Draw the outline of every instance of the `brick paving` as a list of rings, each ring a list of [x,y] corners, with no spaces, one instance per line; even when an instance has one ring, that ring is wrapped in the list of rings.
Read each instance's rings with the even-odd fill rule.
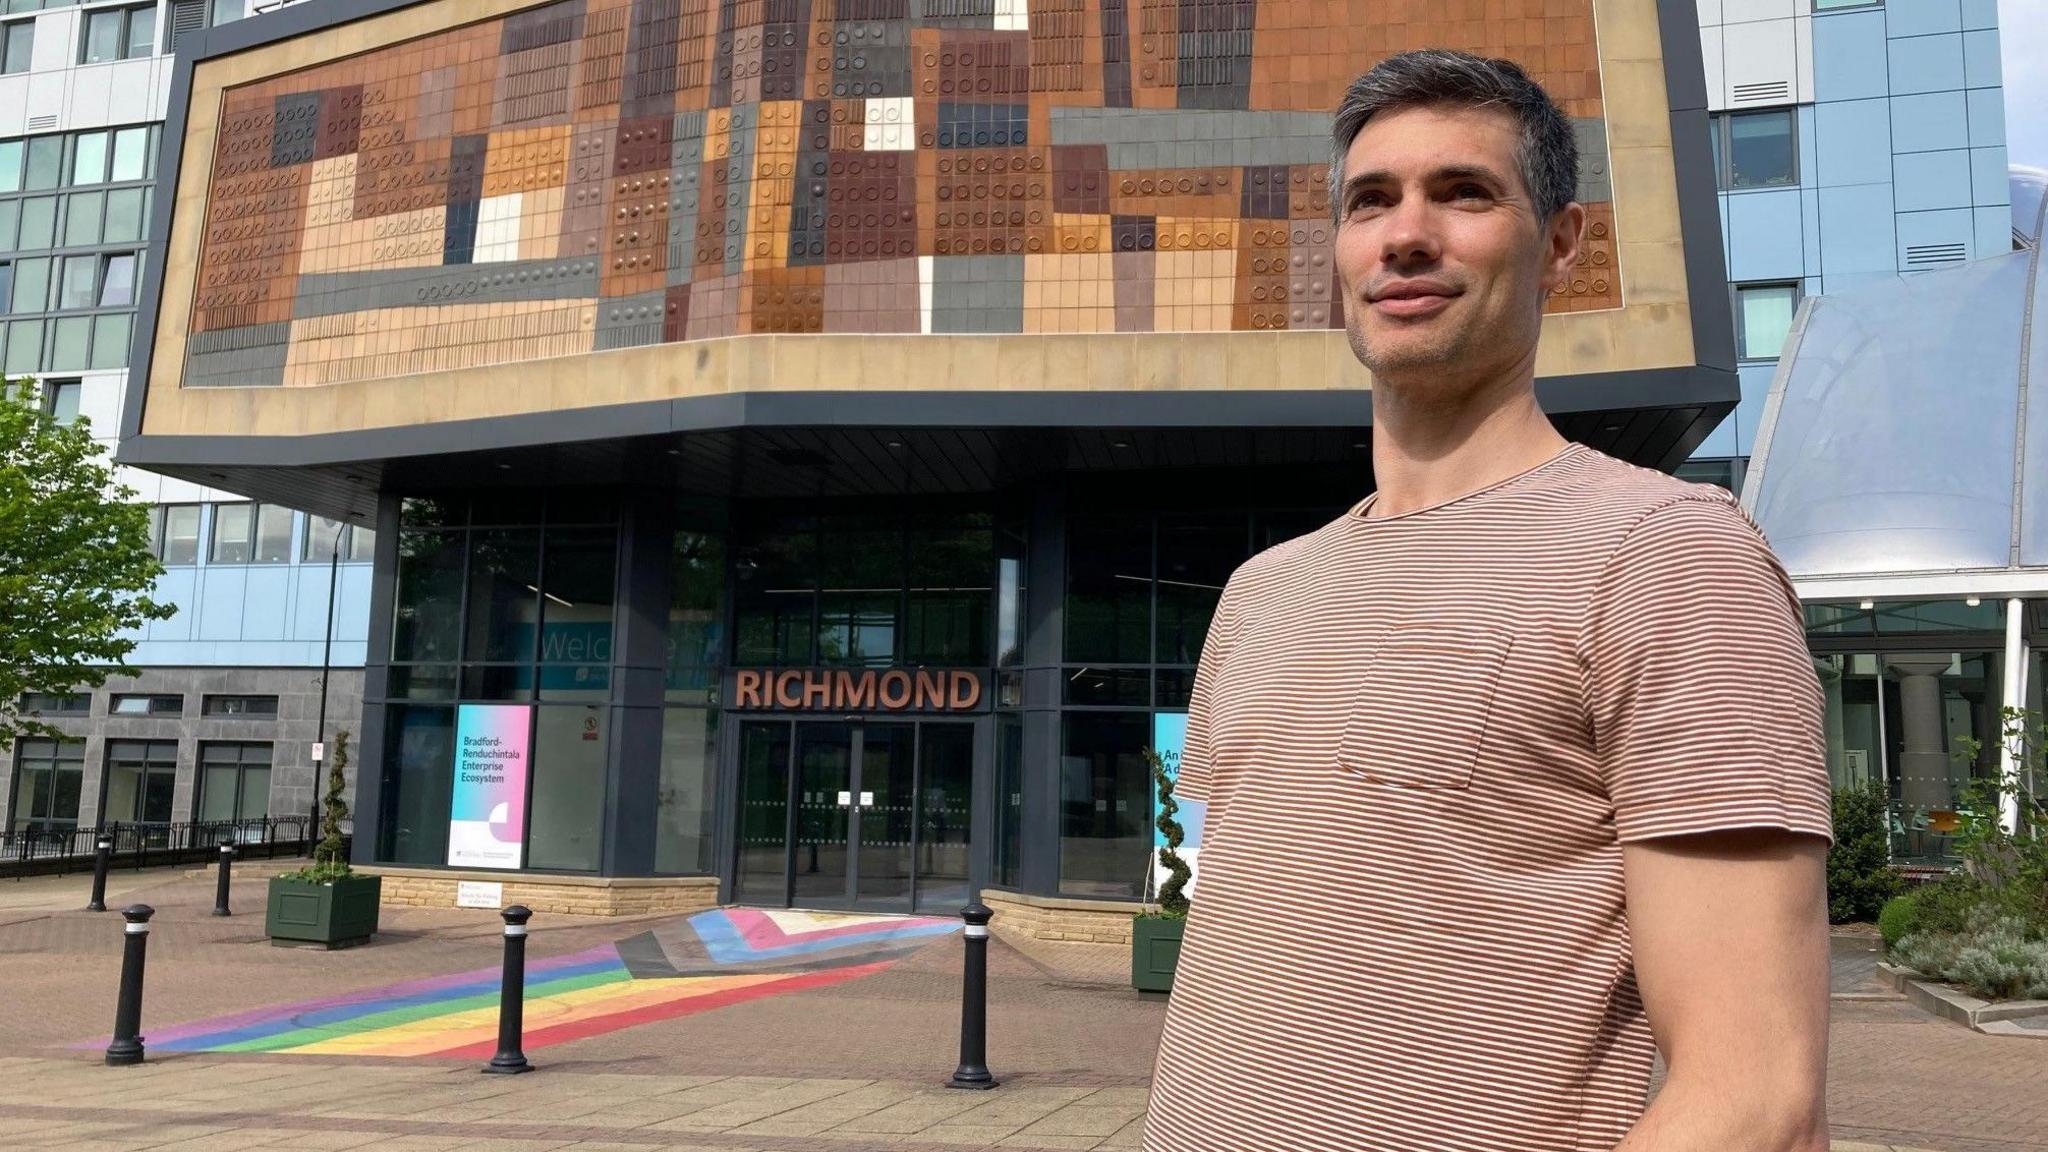
[[[119,966],[118,918],[72,910],[83,901],[51,879],[0,884],[0,1036],[0,1147],[12,1149],[534,1149],[801,1152],[987,1148],[1108,1149],[1135,1147],[1164,1004],[1138,999],[1123,982],[1127,952],[1088,944],[991,948],[991,1064],[1005,1084],[994,1093],[951,1092],[940,1085],[957,1057],[959,938],[950,936],[877,975],[551,1047],[534,1054],[538,1075],[482,1077],[469,1062],[158,1053],[142,1068],[108,1069],[76,1044],[108,1029]],[[2048,1043],[1984,1036],[1920,1013],[1868,981],[1868,946],[1846,941],[1837,947],[1830,1089],[1837,1152],[1906,1148],[1961,1152],[2048,1152]],[[262,935],[256,866],[232,919],[211,918],[211,879],[174,872],[133,875],[120,896],[156,905],[144,1028],[492,964],[498,955],[497,917],[484,911],[389,909],[377,944],[336,954],[269,947]],[[534,927],[532,955],[559,954],[630,935],[648,922],[551,917]]]

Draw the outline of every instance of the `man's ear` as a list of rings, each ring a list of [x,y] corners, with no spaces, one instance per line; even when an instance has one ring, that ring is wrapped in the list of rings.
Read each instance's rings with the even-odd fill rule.
[[[1585,210],[1578,202],[1571,202],[1553,214],[1545,226],[1544,245],[1545,274],[1542,282],[1547,293],[1568,278],[1579,257],[1585,222]]]

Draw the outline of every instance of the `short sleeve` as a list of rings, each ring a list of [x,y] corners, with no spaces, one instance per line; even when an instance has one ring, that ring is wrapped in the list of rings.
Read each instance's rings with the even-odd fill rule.
[[[1686,497],[1648,513],[1631,529],[1607,564],[1590,605],[1581,641],[1590,726],[1620,842],[1739,829],[1775,829],[1830,838],[1830,788],[1822,739],[1823,701],[1805,640],[1802,610],[1788,577],[1756,527],[1724,496]]]
[[[1231,589],[1227,585],[1208,630],[1198,662],[1191,694],[1186,728],[1175,786],[1176,794],[1212,805],[1216,799],[1217,768],[1213,738],[1217,705],[1216,686],[1237,626]]]

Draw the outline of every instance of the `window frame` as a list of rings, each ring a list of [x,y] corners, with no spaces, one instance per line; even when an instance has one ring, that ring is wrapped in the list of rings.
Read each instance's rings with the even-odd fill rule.
[[[1797,105],[1780,105],[1775,107],[1731,109],[1710,114],[1716,185],[1719,192],[1750,192],[1799,187],[1802,179],[1800,156],[1801,140]],[[1732,124],[1739,117],[1784,116],[1788,127],[1789,180],[1739,186],[1734,183]]]
[[[1885,0],[1809,0],[1809,14],[1821,15],[1839,11],[1873,8],[1881,8]]]
[[[1782,355],[1782,347],[1779,354],[1768,357],[1746,355],[1747,333],[1742,301],[1744,292],[1750,290],[1788,288],[1792,289],[1791,310],[1787,322],[1788,335],[1804,297],[1803,281],[1795,279],[1767,280],[1731,282],[1729,286],[1735,341],[1734,349],[1738,363],[1747,364],[1775,363]]]
[[[206,740],[198,743],[194,760],[192,812],[194,822],[240,824],[266,819],[269,815],[269,799],[276,767],[276,752],[274,741]],[[231,806],[235,815],[223,818],[209,818],[203,815],[207,808],[209,768],[230,768],[234,771],[235,785]],[[247,773],[252,768],[262,768],[266,784],[261,813],[253,815],[242,814]],[[261,749],[263,756],[260,764],[249,755],[254,749]]]
[[[157,5],[153,3],[104,5],[83,9],[79,23],[79,45],[75,62],[80,65],[104,64],[156,55],[160,39],[160,28],[155,27]],[[110,14],[116,19],[114,55],[103,59],[90,59],[91,33],[93,17]],[[146,11],[152,20],[151,38],[146,52],[133,53],[131,40],[135,17]]]
[[[21,712],[51,718],[89,716],[92,702],[92,693],[88,691],[59,693],[23,692],[17,700],[17,707]],[[56,707],[36,707],[33,701],[44,698],[59,702]],[[82,701],[82,706],[73,708],[70,703]]]
[[[11,75],[28,73],[33,70],[34,39],[36,18],[32,15],[25,18],[0,22],[0,74]],[[18,68],[8,66],[7,59],[11,54],[15,38],[25,28],[27,49],[24,63]]]
[[[130,692],[110,694],[107,713],[109,717],[136,717],[183,716],[184,695],[172,693]],[[144,709],[140,710],[122,708],[123,703],[132,700],[145,701]],[[173,703],[171,707],[158,707],[167,702]]]
[[[337,521],[308,512],[305,516],[305,530],[299,553],[300,562],[311,564],[332,564],[337,556],[342,564],[372,562],[373,555],[357,556],[358,539],[366,539],[373,551],[375,534],[373,529],[346,521]],[[329,555],[320,555],[331,541],[335,542],[335,551]],[[336,527],[341,529],[338,540],[335,531]]]
[[[43,830],[56,833],[58,826],[67,825],[75,831],[82,818],[84,799],[82,788],[85,744],[85,738],[28,737],[17,741],[13,750],[6,819],[0,829],[10,832]],[[46,795],[51,811],[41,815],[21,812],[24,786],[37,774],[48,774]],[[68,818],[53,815],[58,790],[57,779],[59,772],[76,773],[80,787],[75,790],[72,815]],[[33,793],[29,793],[29,806],[33,810]],[[63,755],[65,749],[73,750],[76,755]]]
[[[194,566],[199,565],[206,533],[204,504],[191,502],[174,502],[153,505],[151,512],[151,539],[152,551],[158,561],[166,567]],[[192,559],[175,561],[167,558],[169,540],[166,535],[170,510],[195,509]]]
[[[69,426],[80,417],[82,404],[82,379],[75,377],[45,378],[40,385],[41,395],[40,402],[43,413],[61,426]],[[67,393],[72,396],[71,413],[68,419],[59,414],[59,397]]]
[[[279,696],[275,694],[249,693],[208,693],[203,695],[201,717],[254,721],[265,720],[275,721],[279,715]],[[268,702],[267,710],[259,706],[254,709],[228,707],[229,702],[237,702],[245,705],[249,702]]]

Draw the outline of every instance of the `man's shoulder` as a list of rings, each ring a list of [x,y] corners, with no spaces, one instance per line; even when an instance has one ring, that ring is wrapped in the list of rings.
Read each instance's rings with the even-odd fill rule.
[[[1680,505],[1710,517],[1734,512],[1736,520],[1743,518],[1734,496],[1719,486],[1689,482],[1656,470],[1636,465],[1590,448],[1581,448],[1582,465],[1558,476],[1547,488],[1557,497],[1558,510],[1588,526],[1611,524],[1625,529],[1654,514]]]

